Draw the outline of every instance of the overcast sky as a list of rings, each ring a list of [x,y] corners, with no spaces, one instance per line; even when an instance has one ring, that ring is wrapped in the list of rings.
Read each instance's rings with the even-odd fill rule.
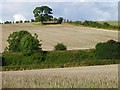
[[[34,11],[35,7],[39,7],[44,5],[45,6],[50,6],[48,7],[52,8],[53,16],[56,17],[62,17],[66,19],[68,19],[74,21],[82,21],[86,20],[99,21],[114,21],[118,20],[118,0],[99,0],[99,3],[98,0],[79,0],[74,1],[66,0],[67,1],[59,0],[58,2],[50,1],[52,2],[47,2],[47,0],[44,0],[44,2],[40,0],[30,0],[27,2],[28,0],[16,0],[18,1],[12,0],[1,0],[0,5],[1,10],[0,11],[0,22],[8,21],[12,21],[27,20],[34,19],[33,13],[33,9]]]

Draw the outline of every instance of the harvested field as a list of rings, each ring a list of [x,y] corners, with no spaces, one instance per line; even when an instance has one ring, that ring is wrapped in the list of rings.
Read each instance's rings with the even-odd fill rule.
[[[67,45],[68,49],[83,49],[94,48],[97,43],[106,41],[111,39],[116,40],[118,40],[118,31],[106,30],[102,29],[98,29],[86,27],[73,26],[73,25],[66,24],[50,25],[44,25],[42,26],[38,24],[34,23],[22,23],[20,24],[6,24],[2,25],[2,37],[0,37],[0,41],[2,38],[2,49],[0,49],[0,52],[3,52],[4,48],[8,45],[6,40],[7,40],[9,34],[13,32],[23,30],[27,30],[33,34],[33,33],[37,33],[39,37],[38,36],[39,40],[42,40],[43,48],[43,50],[53,50],[55,44],[56,45],[58,43],[65,43],[63,44]]]
[[[4,88],[117,88],[118,86],[118,65],[106,65],[102,66],[97,66],[79,67],[64,68],[48,69],[32,70],[24,71],[6,71],[2,73],[3,87]]]

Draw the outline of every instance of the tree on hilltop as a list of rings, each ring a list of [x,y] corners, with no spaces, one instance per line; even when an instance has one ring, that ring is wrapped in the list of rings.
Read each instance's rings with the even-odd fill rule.
[[[44,21],[48,21],[52,19],[53,17],[52,15],[51,17],[52,11],[52,9],[47,6],[42,6],[40,7],[36,7],[33,12],[34,16],[36,21],[41,21],[42,24],[43,22]]]

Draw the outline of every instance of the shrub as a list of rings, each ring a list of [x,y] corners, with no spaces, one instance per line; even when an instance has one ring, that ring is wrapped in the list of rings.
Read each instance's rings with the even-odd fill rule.
[[[59,24],[61,24],[63,20],[63,18],[61,17],[57,19]]]
[[[63,44],[62,43],[58,43],[54,48],[56,50],[67,50],[67,47]]]
[[[6,47],[5,52],[23,52],[26,56],[27,54],[30,55],[35,52],[42,51],[41,48],[41,44],[39,44],[39,40],[37,39],[38,35],[36,33],[33,37],[28,31],[21,30],[23,31],[14,32],[11,34],[9,36],[7,42],[8,40],[9,45],[10,46]]]
[[[2,65],[5,66],[12,66],[25,65],[39,64],[44,60],[44,56],[42,52],[36,52],[38,53],[34,53],[30,56],[26,56],[22,54],[18,53],[20,54],[17,53],[15,54],[11,53],[7,54],[4,53],[2,57]]]
[[[38,39],[36,38],[38,37],[33,36],[30,34],[28,35],[26,35],[21,39],[20,44],[20,51],[24,53],[24,54],[28,54],[28,55],[33,53],[41,51],[41,44],[40,44]]]
[[[31,22],[35,22],[35,20],[33,19],[31,19]]]
[[[31,34],[27,31],[21,30],[23,31],[14,32],[8,36],[8,40],[7,41],[9,45],[7,45],[9,46],[5,48],[5,52],[20,52],[20,42],[22,38],[23,36],[24,38],[24,36],[29,34],[29,35]]]
[[[20,21],[16,21],[16,23],[20,23]]]
[[[99,42],[96,46],[96,56],[100,59],[119,59],[120,57],[120,51],[119,53],[120,47],[120,43],[113,40],[109,40],[108,42],[100,43]]]
[[[20,19],[20,23],[23,23],[22,19],[21,21]]]

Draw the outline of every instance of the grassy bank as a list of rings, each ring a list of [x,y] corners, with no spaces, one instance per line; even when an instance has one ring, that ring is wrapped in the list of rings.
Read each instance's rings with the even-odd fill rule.
[[[120,30],[120,27],[117,22],[118,21],[114,22],[116,21],[111,22],[113,21],[109,22],[111,21],[83,21],[85,22],[81,21],[77,21],[73,22],[71,21],[67,23],[74,25],[79,26],[79,25],[84,26],[96,28],[106,29],[113,30]]]
[[[25,56],[21,54],[3,54],[3,66],[4,64],[3,69],[4,71],[15,70],[26,70],[35,69],[52,68],[59,68],[70,67],[83,66],[100,65],[116,64],[120,63],[120,60],[112,59],[97,59],[96,55],[95,54],[95,50],[77,50],[73,51],[60,51],[48,52],[44,52],[43,56],[41,53],[36,53],[30,56]]]

